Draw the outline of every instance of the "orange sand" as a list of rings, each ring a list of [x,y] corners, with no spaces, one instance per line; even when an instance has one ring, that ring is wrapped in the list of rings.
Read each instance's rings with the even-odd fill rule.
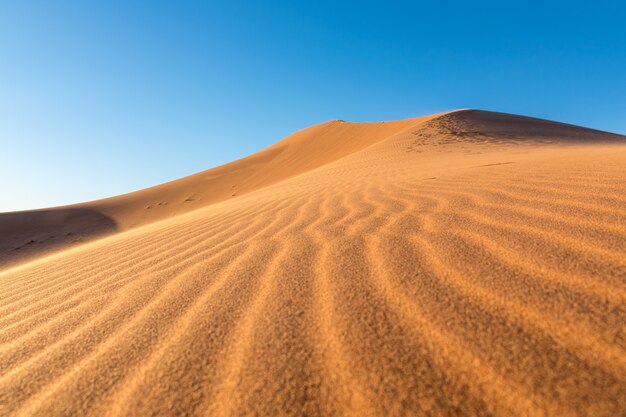
[[[305,129],[250,157],[163,185],[109,199],[53,209],[0,214],[0,416],[337,416],[626,416],[626,137],[548,121],[496,113],[465,110],[428,117],[383,123],[351,123],[335,121]]]

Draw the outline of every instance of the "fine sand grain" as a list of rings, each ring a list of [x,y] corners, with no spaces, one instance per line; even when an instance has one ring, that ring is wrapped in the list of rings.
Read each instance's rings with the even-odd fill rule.
[[[498,113],[464,110],[429,117],[382,123],[331,122],[305,129],[248,158],[163,185],[109,199],[47,210],[0,214],[0,416],[599,416],[626,416],[626,137],[548,121]]]

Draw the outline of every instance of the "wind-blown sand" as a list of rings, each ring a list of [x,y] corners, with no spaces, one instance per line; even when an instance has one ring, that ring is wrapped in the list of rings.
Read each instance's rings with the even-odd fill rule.
[[[0,416],[143,416],[315,415],[386,416],[626,416],[626,137],[553,122],[497,113],[465,110],[430,117],[382,123],[329,122],[303,130],[248,158],[147,190],[79,205],[36,211],[0,214]]]

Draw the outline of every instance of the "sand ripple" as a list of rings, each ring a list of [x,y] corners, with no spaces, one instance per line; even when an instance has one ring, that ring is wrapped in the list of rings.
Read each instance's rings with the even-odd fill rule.
[[[547,134],[534,126],[523,141],[523,131],[481,127],[485,117],[459,118],[447,118],[393,131],[388,136],[305,171],[232,198],[6,269],[0,273],[0,416],[226,416],[230,415],[541,416],[625,416],[626,412],[626,145],[562,143],[555,126]]]

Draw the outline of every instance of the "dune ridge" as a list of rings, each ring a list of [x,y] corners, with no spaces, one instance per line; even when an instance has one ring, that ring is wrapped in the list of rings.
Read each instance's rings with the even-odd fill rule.
[[[223,200],[232,198],[316,168],[356,152],[407,128],[416,126],[438,115],[388,122],[352,123],[335,120],[301,130],[257,153],[236,161],[167,183],[123,195],[85,203],[48,209],[9,213],[0,213],[0,228],[3,232],[3,237],[0,241],[0,266],[14,264],[69,246],[192,211]]]
[[[248,158],[151,189],[73,207],[96,212],[115,221],[115,228],[89,236],[90,227],[101,227],[101,219],[81,220],[86,238],[100,238],[78,246],[44,249],[24,258],[5,256],[0,274],[0,416],[314,415],[525,416],[614,416],[626,414],[626,137],[532,118],[473,110],[466,110],[397,122],[365,123],[331,122],[303,130]],[[184,200],[196,195],[196,207]]]

